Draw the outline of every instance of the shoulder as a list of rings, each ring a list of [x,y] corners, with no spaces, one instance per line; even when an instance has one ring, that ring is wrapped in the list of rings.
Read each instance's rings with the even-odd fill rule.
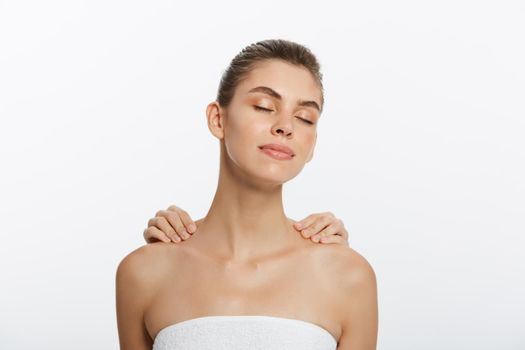
[[[346,348],[375,349],[377,337],[378,317],[377,292],[377,283],[375,271],[366,258],[353,249],[348,247],[337,247],[343,249],[333,249],[334,256],[332,280],[337,291],[336,299],[338,306],[339,318],[341,322],[342,336],[340,340],[340,347]]]
[[[338,244],[326,244],[315,247],[317,264],[326,268],[333,273],[332,277],[337,278],[346,288],[355,287],[365,284],[375,283],[376,277],[374,269],[365,257],[352,248]]]
[[[340,247],[344,249],[337,250],[339,254],[338,256],[340,260],[339,265],[341,276],[346,284],[346,288],[359,288],[370,287],[376,283],[376,275],[372,266],[365,257],[352,248],[346,247]]]
[[[156,259],[157,253],[162,251],[160,243],[162,242],[157,242],[144,245],[134,250],[124,257],[119,264],[117,270],[117,274],[124,275],[128,275],[144,273],[148,268],[148,267],[156,262],[157,258]]]
[[[348,299],[349,293],[356,293],[359,289],[364,294],[368,294],[375,293],[376,285],[376,275],[372,266],[366,258],[350,247],[337,244],[318,244],[312,247],[308,254],[309,258],[309,268],[312,273],[312,277],[317,281],[317,286],[323,289],[339,306],[343,303],[351,302],[356,298]]]
[[[159,242],[145,245],[136,249],[123,258],[118,266],[116,274],[116,310],[120,349],[152,349],[152,340],[144,323],[144,314],[151,303],[163,280],[167,270],[166,266],[170,266],[169,252],[175,250],[168,243]]]
[[[347,246],[332,244],[325,245],[316,247],[315,264],[320,267],[318,277],[322,274],[326,277],[318,279],[325,281],[324,285],[334,298],[342,311],[346,313],[357,305],[364,305],[365,302],[371,304],[375,302],[377,291],[377,284],[375,271],[367,259],[355,250]]]
[[[174,247],[170,244],[162,242],[155,242],[139,247],[124,257],[120,262],[117,268],[116,275],[117,284],[127,288],[132,288],[138,291],[143,290],[151,290],[161,279],[166,270],[166,266],[169,266],[169,260],[173,255]]]

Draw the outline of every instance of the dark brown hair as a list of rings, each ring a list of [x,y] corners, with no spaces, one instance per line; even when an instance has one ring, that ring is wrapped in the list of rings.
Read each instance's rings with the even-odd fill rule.
[[[251,44],[243,49],[233,58],[228,67],[222,75],[217,94],[217,102],[223,107],[227,107],[230,103],[234,95],[235,89],[239,83],[243,80],[254,67],[256,63],[269,59],[280,59],[292,64],[306,68],[312,75],[317,82],[321,91],[321,110],[323,109],[324,103],[324,91],[322,83],[322,74],[320,71],[320,64],[312,52],[306,47],[294,42],[282,39],[268,39]]]

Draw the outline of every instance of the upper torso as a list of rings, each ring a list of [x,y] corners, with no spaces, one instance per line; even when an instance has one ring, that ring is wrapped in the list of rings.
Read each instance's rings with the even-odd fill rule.
[[[338,340],[342,333],[342,316],[340,305],[345,298],[338,284],[344,270],[345,258],[350,248],[334,244],[319,244],[303,238],[297,233],[299,240],[295,249],[282,252],[251,264],[234,264],[221,262],[200,249],[196,236],[177,244],[154,243],[147,246],[154,260],[151,266],[156,269],[154,283],[151,287],[150,302],[144,314],[145,327],[153,340],[162,329],[180,322],[212,315],[265,315],[306,321],[322,327]]]

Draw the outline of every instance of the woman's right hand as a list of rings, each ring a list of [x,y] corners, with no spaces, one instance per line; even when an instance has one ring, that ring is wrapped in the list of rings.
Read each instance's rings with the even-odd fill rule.
[[[151,243],[161,241],[168,243],[173,242],[177,243],[187,239],[197,230],[197,226],[186,211],[172,204],[167,210],[161,210],[156,213],[155,217],[148,221],[148,227],[144,230],[143,235],[144,238],[147,243]]]

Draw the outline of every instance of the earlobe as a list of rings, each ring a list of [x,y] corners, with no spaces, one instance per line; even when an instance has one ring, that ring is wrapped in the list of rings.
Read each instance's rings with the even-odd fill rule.
[[[224,136],[224,122],[223,113],[224,113],[219,105],[216,101],[212,101],[207,107],[206,114],[208,127],[212,134],[219,139],[222,139]]]

